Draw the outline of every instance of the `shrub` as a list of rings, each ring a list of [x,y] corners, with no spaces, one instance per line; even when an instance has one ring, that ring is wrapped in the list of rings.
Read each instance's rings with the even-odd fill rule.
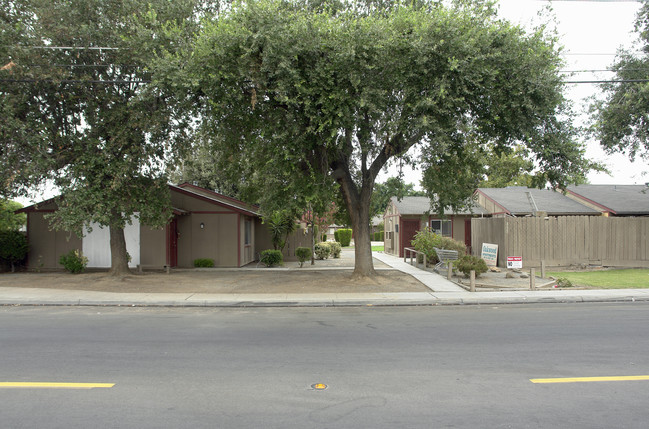
[[[373,240],[371,241],[384,241],[384,233],[383,231],[379,231],[374,233],[373,234]]]
[[[300,265],[300,267],[302,267],[304,262],[311,258],[312,252],[310,248],[304,247],[297,247],[295,253],[298,258]]]
[[[336,242],[340,243],[342,247],[348,247],[350,244],[353,232],[352,229],[340,229],[335,232],[335,236]]]
[[[261,262],[265,264],[268,267],[272,267],[277,265],[281,265],[283,262],[283,256],[281,251],[279,250],[268,249],[261,252]]]
[[[88,262],[88,258],[82,255],[81,250],[73,250],[60,257],[59,262],[68,271],[73,274],[80,273],[84,271],[86,267]]]
[[[7,231],[0,231],[0,258],[10,264],[12,273],[15,271],[15,264],[23,261],[27,255],[28,249],[27,237],[22,233],[18,231],[9,230]]]
[[[193,261],[193,263],[194,267],[201,268],[210,268],[214,267],[215,264],[213,259],[205,258],[198,258]]]
[[[424,229],[416,232],[415,236],[412,241],[412,245],[416,250],[425,254],[430,263],[440,262],[434,250],[435,247],[442,249],[458,251],[458,257],[460,258],[466,254],[466,244],[448,237],[444,237],[434,233],[428,226]]]
[[[330,247],[332,257],[335,258],[340,258],[340,256],[342,248],[341,244],[337,242],[330,242],[332,243],[328,243]]]
[[[488,271],[488,268],[485,261],[478,257],[470,255],[465,255],[455,262],[455,266],[460,272],[464,273],[467,278],[470,274],[470,271],[474,270],[477,278],[481,274],[482,274]]]
[[[331,252],[331,248],[330,243],[324,242],[320,242],[322,243],[317,243],[314,248],[315,252],[315,255],[318,260],[323,260],[328,258]]]

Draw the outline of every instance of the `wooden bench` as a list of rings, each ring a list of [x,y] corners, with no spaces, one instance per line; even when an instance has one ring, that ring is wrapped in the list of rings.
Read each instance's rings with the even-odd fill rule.
[[[438,271],[442,266],[448,266],[448,262],[458,260],[458,251],[452,250],[433,248],[435,251],[439,260],[439,262],[435,265],[434,270]]]

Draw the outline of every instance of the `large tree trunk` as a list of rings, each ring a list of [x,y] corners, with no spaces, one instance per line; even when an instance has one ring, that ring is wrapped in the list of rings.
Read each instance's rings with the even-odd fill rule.
[[[109,273],[114,276],[123,276],[131,274],[128,265],[127,253],[124,230],[123,228],[115,227],[111,226],[109,229],[110,233],[111,266]]]
[[[369,200],[366,202],[360,201],[355,210],[349,212],[352,222],[355,246],[355,265],[353,275],[356,278],[376,275],[373,265],[373,261],[371,245],[369,218]]]
[[[355,245],[355,264],[353,274],[353,278],[375,276],[376,272],[373,266],[373,262],[370,237],[370,226],[369,211],[371,196],[373,185],[373,177],[369,177],[363,185],[360,193],[348,173],[339,179],[341,186],[342,195],[347,207],[352,223]]]

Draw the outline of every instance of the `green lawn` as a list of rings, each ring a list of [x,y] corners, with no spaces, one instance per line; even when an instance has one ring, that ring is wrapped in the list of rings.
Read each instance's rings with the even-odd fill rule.
[[[578,272],[548,272],[547,275],[556,278],[565,278],[572,282],[573,286],[589,286],[604,289],[637,288],[649,288],[649,269],[621,269],[617,270],[598,271]]]
[[[380,245],[378,246],[371,246],[372,251],[384,251],[384,245]],[[350,247],[345,247],[345,249],[352,249],[352,250],[356,247],[352,246],[348,246]]]

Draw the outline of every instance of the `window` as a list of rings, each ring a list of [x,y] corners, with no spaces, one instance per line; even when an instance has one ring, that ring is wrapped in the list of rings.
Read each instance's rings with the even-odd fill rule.
[[[434,233],[440,235],[448,237],[452,237],[452,221],[447,219],[445,220],[435,219],[431,221],[431,228]]]

